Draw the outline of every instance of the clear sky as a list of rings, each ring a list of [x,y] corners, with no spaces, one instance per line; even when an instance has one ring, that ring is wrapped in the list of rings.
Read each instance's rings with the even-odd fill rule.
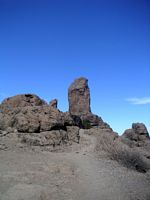
[[[105,121],[109,123],[114,130],[121,133],[127,128],[131,127],[132,122],[144,122],[150,131],[150,0],[48,0],[0,0],[0,101],[7,97],[22,93],[34,93],[48,101],[56,97],[59,102],[59,109],[63,111],[68,110],[67,90],[70,83],[77,77],[83,76],[88,78],[91,91],[91,102],[92,112],[101,116]]]

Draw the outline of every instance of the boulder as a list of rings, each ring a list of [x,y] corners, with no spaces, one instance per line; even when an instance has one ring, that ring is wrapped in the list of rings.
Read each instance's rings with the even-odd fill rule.
[[[125,130],[125,131],[122,136],[122,140],[128,139],[130,142],[129,141],[130,146],[142,146],[142,145],[147,143],[145,142],[149,140],[149,134],[146,127],[143,123],[133,123],[132,126],[132,128],[130,129]],[[127,140],[126,142],[128,143]]]
[[[6,107],[13,108],[21,107],[32,106],[38,106],[47,105],[47,104],[44,100],[40,99],[37,95],[33,94],[20,94],[22,95],[17,95],[12,97],[6,98],[6,99],[2,101],[1,105],[1,109],[4,108],[8,108]]]
[[[2,105],[2,109],[0,109],[0,137],[3,137],[8,134],[12,132],[17,132],[18,137],[20,137],[22,141],[28,144],[33,145],[45,146],[46,145],[53,145],[53,146],[70,141],[77,142],[79,141],[79,134],[77,130],[80,123],[81,125],[81,120],[79,117],[70,115],[69,112],[64,113],[55,108],[55,106],[50,106],[46,104],[38,105],[37,104],[24,106],[20,101],[19,105],[23,105],[17,107],[10,103],[10,107],[7,103]],[[71,128],[67,128],[68,125]]]
[[[149,137],[149,135],[148,131],[146,127],[143,123],[133,123],[132,126],[132,128],[136,134],[140,136],[143,135],[147,138]]]

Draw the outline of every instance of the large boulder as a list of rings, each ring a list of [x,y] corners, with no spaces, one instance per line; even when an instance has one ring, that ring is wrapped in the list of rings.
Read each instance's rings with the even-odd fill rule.
[[[0,138],[12,132],[17,132],[18,137],[21,138],[21,141],[31,145],[38,145],[42,146],[47,145],[53,145],[53,146],[70,141],[79,142],[79,137],[77,129],[81,122],[80,118],[76,116],[71,116],[68,112],[64,113],[58,110],[56,105],[57,101],[53,100],[51,104],[49,105],[42,100],[37,96],[29,95],[18,95],[4,100],[0,106]]]
[[[132,126],[132,128],[130,129],[125,130],[125,131],[122,136],[123,141],[124,140],[127,139],[131,142],[129,142],[131,146],[142,146],[145,142],[149,140],[149,135],[148,131],[146,127],[143,123],[133,123]]]
[[[6,98],[6,99],[2,101],[1,106],[1,108],[8,108],[6,107],[13,108],[21,107],[32,106],[36,106],[47,105],[47,103],[36,95],[34,94],[20,94],[22,95],[17,95],[12,97]]]
[[[39,132],[48,131],[54,129],[59,129],[63,127],[64,127],[66,118],[65,118],[64,114],[57,109],[54,108],[48,105],[43,105],[45,106],[30,106],[14,108],[7,108],[7,112],[1,112],[0,123],[0,129],[2,130],[6,130],[8,126],[9,127],[12,127],[18,130],[18,132],[29,132],[27,133]],[[73,124],[73,119],[72,122]]]
[[[132,128],[137,135],[142,136],[142,135],[146,138],[150,137],[149,136],[148,130],[147,130],[146,126],[142,123],[133,123],[132,126]]]

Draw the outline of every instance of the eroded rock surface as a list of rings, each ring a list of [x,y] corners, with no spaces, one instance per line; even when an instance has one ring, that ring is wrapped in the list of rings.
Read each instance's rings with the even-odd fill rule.
[[[1,104],[1,108],[3,108],[3,109],[8,107],[11,108],[23,107],[30,106],[38,106],[47,105],[47,103],[36,95],[34,94],[20,94],[22,95],[17,95],[12,97],[6,98]]]
[[[70,86],[68,90],[69,109],[69,112],[73,115],[78,115],[76,116],[85,115],[91,112],[90,105],[90,91],[88,85],[88,80],[86,78],[80,77],[82,78],[75,79],[73,83]]]
[[[49,105],[54,108],[58,108],[57,107],[58,102],[57,99],[52,99],[54,100],[51,100]]]
[[[30,94],[25,95],[19,95],[12,97],[8,98],[1,103],[0,108],[0,138],[12,132],[16,132],[21,133],[19,136],[23,142],[34,145],[56,145],[67,142],[73,138],[74,141],[78,141],[78,134],[73,127],[72,132],[68,138],[67,126],[74,126],[79,125],[79,120],[72,116],[68,113],[63,113],[57,109],[57,101],[53,100],[49,106],[45,101],[41,100],[38,96]]]
[[[80,117],[83,123],[83,126],[89,128],[93,126],[98,126],[103,129],[111,129],[109,125],[107,123],[103,122],[102,118],[96,115],[91,112],[90,101],[90,90],[88,85],[88,81],[86,78],[82,77],[81,78],[75,79],[73,83],[70,86],[68,90],[69,109],[69,112],[71,115],[78,116]]]
[[[143,123],[133,123],[132,126],[132,128],[130,129],[125,130],[125,131],[122,136],[122,138],[125,138],[129,140],[133,144],[137,146],[141,146],[141,145],[145,144],[146,141],[149,141],[149,135],[148,131],[146,127]]]

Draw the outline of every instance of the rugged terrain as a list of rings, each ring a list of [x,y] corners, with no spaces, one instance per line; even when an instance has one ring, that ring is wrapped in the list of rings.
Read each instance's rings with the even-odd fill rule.
[[[54,152],[50,152],[48,147],[42,148],[37,146],[32,147],[26,146],[26,144],[16,144],[16,137],[10,136],[12,141],[10,143],[10,138],[5,138],[5,142],[1,140],[1,143],[4,143],[6,148],[0,151],[0,199],[3,200],[74,200],[113,200],[150,200],[150,173],[140,173],[122,166],[116,162],[107,158],[102,151],[99,157],[95,151],[96,141],[95,136],[86,134],[82,128],[80,131],[81,140],[80,138],[80,144],[75,143],[71,146],[65,146],[57,148]]]
[[[146,126],[142,123],[133,123],[131,129],[127,129],[122,136],[118,136],[107,123],[102,120],[102,118],[92,113],[90,106],[90,92],[87,79],[83,78],[78,78],[70,86],[68,90],[69,111],[65,113],[61,112],[57,107],[57,99],[52,100],[49,104],[34,94],[26,94],[18,95],[5,99],[0,105],[0,196],[0,200],[100,200],[150,200],[150,144],[149,135]]]

